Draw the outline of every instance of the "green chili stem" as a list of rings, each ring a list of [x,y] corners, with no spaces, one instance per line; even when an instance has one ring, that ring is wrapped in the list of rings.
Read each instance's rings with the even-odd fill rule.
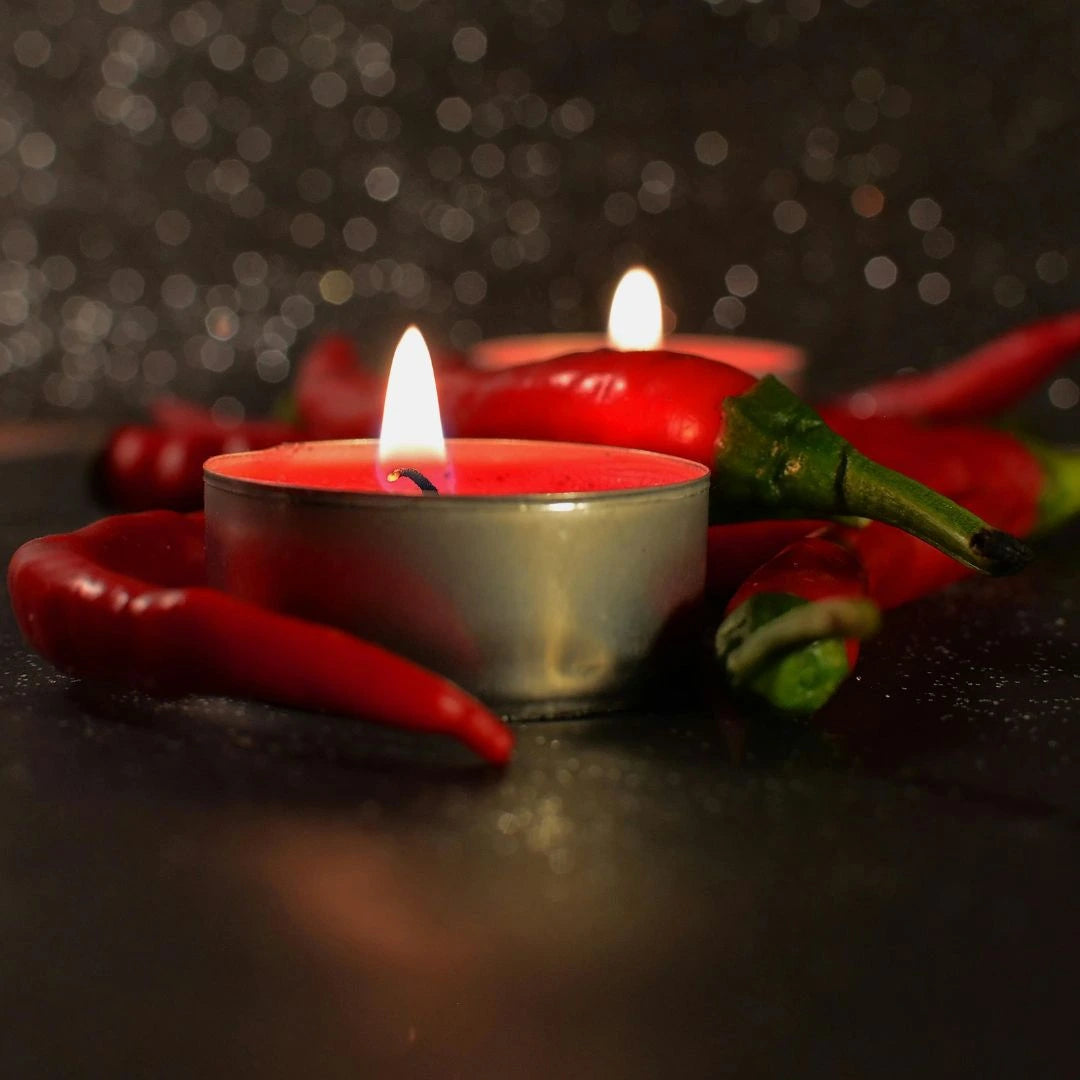
[[[1029,548],[1014,537],[989,527],[984,521],[928,488],[859,454],[810,408],[774,378],[766,377],[745,393],[725,401],[725,431],[714,462],[710,516],[713,521],[736,520],[767,515],[799,517],[867,517],[899,527],[928,542],[970,568],[995,575],[1019,570],[1032,558]]]
[[[1007,533],[990,527],[977,516],[905,475],[887,469],[852,449],[847,452],[841,483],[841,495],[848,510],[901,528],[940,549],[970,568],[986,573],[998,574],[1016,572],[1030,561],[1031,551],[1024,543]]]

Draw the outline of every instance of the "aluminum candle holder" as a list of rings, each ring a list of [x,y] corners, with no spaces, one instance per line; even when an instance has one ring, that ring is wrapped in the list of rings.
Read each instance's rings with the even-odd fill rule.
[[[696,627],[704,585],[709,471],[699,464],[643,451],[514,440],[449,440],[447,444],[456,482],[455,494],[425,495],[404,479],[388,494],[375,466],[376,443],[368,439],[292,445],[211,459],[204,467],[208,574],[212,585],[274,609],[343,628],[399,652],[463,685],[495,710],[516,718],[565,716],[629,705],[666,666]]]

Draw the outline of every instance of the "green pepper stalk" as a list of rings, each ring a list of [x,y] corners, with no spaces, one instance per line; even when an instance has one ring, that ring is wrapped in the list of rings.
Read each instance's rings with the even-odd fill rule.
[[[859,639],[873,631],[875,620],[867,605],[888,609],[930,593],[964,576],[963,568],[907,534],[874,522],[863,528],[829,527],[791,544],[747,579],[728,605],[727,616],[716,635],[716,649],[726,682],[741,696],[782,714],[809,715],[824,705],[856,666]],[[971,503],[1021,533],[1034,535],[1046,532],[1080,513],[1080,453],[1062,450],[999,432],[968,428],[913,434],[912,438],[937,441],[943,455],[937,461],[943,476],[955,472],[964,455],[986,475],[985,490],[967,495]]]
[[[716,494],[709,507],[713,522],[761,515],[764,507],[775,517],[863,517],[898,527],[920,538],[969,568],[989,574],[1015,573],[1031,560],[1030,548],[1010,534],[994,528],[951,500],[903,474],[892,471],[860,453],[836,433],[812,409],[770,376],[745,393],[725,401],[726,435],[717,454],[713,481]]]

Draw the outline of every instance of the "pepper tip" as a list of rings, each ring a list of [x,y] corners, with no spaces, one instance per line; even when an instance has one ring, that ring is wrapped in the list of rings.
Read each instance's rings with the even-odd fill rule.
[[[478,701],[474,701],[468,709],[465,719],[458,732],[460,738],[490,765],[505,766],[511,759],[516,737],[510,726]]]
[[[493,765],[504,766],[510,762],[515,742],[515,735],[508,725],[498,720],[498,726],[492,729],[484,746],[483,755],[486,760]]]
[[[971,549],[987,566],[990,574],[1003,575],[1019,572],[1033,560],[1034,553],[1028,545],[1014,536],[1001,530],[987,528],[978,531],[971,537]]]

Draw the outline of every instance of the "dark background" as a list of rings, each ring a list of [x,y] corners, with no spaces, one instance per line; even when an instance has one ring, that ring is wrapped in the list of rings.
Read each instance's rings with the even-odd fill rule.
[[[0,5],[6,45],[0,58],[0,196],[7,200],[2,229],[0,408],[5,415],[129,412],[165,388],[249,413],[263,411],[287,382],[298,346],[333,324],[356,332],[374,356],[385,355],[407,321],[459,345],[504,332],[602,327],[613,282],[627,265],[642,260],[656,272],[680,328],[783,338],[810,348],[820,388],[850,386],[871,374],[935,364],[1018,322],[1077,304],[1077,200],[1080,17],[1070,0],[889,2],[804,0],[566,3],[562,0],[228,3],[184,6],[136,0],[45,0]],[[1040,421],[1068,432],[1060,412],[1075,408],[1076,386],[1060,383]]]
[[[522,726],[514,766],[495,776],[452,745],[220,698],[159,704],[63,679],[21,645],[6,599],[0,609],[0,1065],[5,1077],[583,1076],[1064,1077],[1078,1073],[1075,1029],[1080,559],[1075,528],[1042,545],[1037,565],[1015,580],[970,582],[896,612],[814,728],[742,727],[732,708]],[[112,421],[168,390],[215,404],[226,415],[262,413],[286,387],[299,349],[325,327],[346,327],[382,357],[408,321],[459,345],[502,332],[602,327],[610,289],[623,267],[642,260],[656,272],[681,330],[782,337],[810,348],[812,389],[827,391],[905,367],[926,368],[1024,320],[1077,306],[1080,10],[1069,0],[903,2],[424,2],[171,4],[118,0],[0,3],[0,419]],[[101,513],[85,491],[86,450],[0,460],[0,559],[32,535],[79,526]],[[1076,365],[1025,403],[1024,419],[1046,435],[1077,439]],[[0,430],[0,459],[29,426]]]

